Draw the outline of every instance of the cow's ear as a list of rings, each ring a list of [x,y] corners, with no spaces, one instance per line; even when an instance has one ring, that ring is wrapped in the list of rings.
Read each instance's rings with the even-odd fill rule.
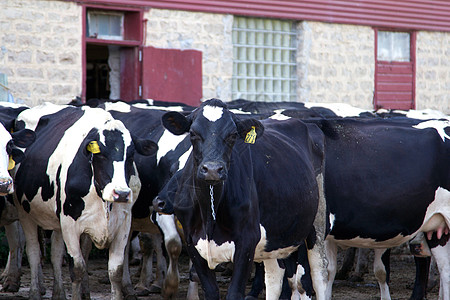
[[[162,117],[162,123],[165,128],[175,135],[180,135],[185,133],[189,131],[191,124],[190,120],[187,118],[182,114],[178,112],[167,112],[169,113],[165,113]]]
[[[237,128],[238,134],[239,134],[241,138],[243,138],[245,143],[248,143],[253,144],[256,140],[257,138],[261,137],[264,131],[264,127],[262,123],[259,121],[255,119],[245,119],[243,120],[235,120],[235,121]]]
[[[11,164],[11,160],[16,164],[21,162],[24,158],[25,156],[23,152],[20,149],[14,148],[11,150],[10,159],[10,166]],[[15,165],[11,166],[14,167],[14,166]]]
[[[133,138],[133,142],[138,153],[145,156],[150,156],[155,154],[156,153],[158,149],[158,145],[154,142],[150,140],[146,139],[142,139],[134,137]]]
[[[13,139],[14,145],[21,148],[25,148],[29,146],[34,142],[36,137],[35,132],[29,129],[24,129],[12,133],[11,135]]]

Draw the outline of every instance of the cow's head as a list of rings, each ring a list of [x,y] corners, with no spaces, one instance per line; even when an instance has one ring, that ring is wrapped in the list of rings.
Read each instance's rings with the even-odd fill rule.
[[[217,99],[212,99],[205,102],[198,108],[186,117],[180,113],[174,112],[167,113],[162,117],[163,125],[174,134],[179,135],[189,131],[193,150],[194,163],[197,170],[197,178],[205,181],[210,184],[215,184],[225,180],[227,175],[230,164],[232,150],[237,140],[241,139],[253,144],[257,137],[261,136],[264,129],[262,124],[258,121],[254,119],[249,119],[241,120],[228,110],[226,105],[221,101]]]
[[[136,150],[141,155],[153,155],[157,149],[157,144],[152,141],[144,139],[134,138],[120,121],[116,120],[111,120],[106,123],[104,128],[97,131],[92,131],[84,141],[84,152],[89,158],[92,164],[94,185],[98,195],[106,201],[123,202],[131,202],[133,199],[133,193],[131,187],[130,180],[132,176],[136,176],[133,157]]]
[[[0,197],[14,192],[13,180],[8,171],[14,168],[16,163],[20,163],[24,157],[24,153],[17,147],[25,148],[35,141],[35,135],[34,131],[27,129],[20,130],[11,134],[6,130],[4,126],[0,124]]]

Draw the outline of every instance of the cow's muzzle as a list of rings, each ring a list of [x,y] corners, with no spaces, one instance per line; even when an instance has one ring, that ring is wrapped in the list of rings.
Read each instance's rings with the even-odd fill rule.
[[[198,178],[210,182],[217,182],[225,180],[226,178],[227,173],[225,164],[222,162],[209,161],[204,163],[200,165],[198,172]]]
[[[157,212],[165,214],[174,214],[173,205],[168,201],[166,201],[158,196],[154,198],[154,199],[152,202],[154,210]]]
[[[0,181],[0,196],[4,196],[13,192],[14,192],[13,182],[12,178],[1,178]]]
[[[113,194],[113,198],[114,202],[129,202],[131,195],[131,190],[127,189],[125,190],[114,189]]]

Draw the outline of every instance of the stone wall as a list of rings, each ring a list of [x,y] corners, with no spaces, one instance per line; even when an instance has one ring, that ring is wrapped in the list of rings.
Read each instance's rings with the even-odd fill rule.
[[[450,33],[436,32],[427,32],[423,31],[417,33],[416,48],[416,109],[435,109],[450,115]]]
[[[81,94],[81,7],[73,2],[42,0],[0,0],[0,51],[0,72],[8,75],[8,84],[15,101],[32,106],[47,101],[55,103],[67,103],[76,96]]]
[[[298,40],[299,44],[297,60],[298,64],[298,100],[302,102],[324,102],[328,103],[341,102],[365,109],[373,109],[374,77],[375,64],[374,55],[374,30],[370,27],[304,21],[298,24]]]
[[[231,100],[231,80],[233,64],[232,28],[233,16],[229,15],[202,13],[182,11],[157,9],[151,9],[144,17],[149,20],[147,22],[146,46],[150,46],[162,48],[187,49],[198,50],[202,52],[203,99],[218,98],[226,101]]]
[[[8,84],[16,101],[32,106],[47,101],[55,103],[66,103],[81,93],[82,52],[81,35],[82,25],[81,6],[73,2],[53,0],[0,0],[0,72],[8,75]],[[298,102],[342,102],[366,109],[373,108],[374,76],[375,63],[374,54],[374,31],[371,27],[304,21],[298,23],[298,69]],[[159,9],[151,9],[143,15],[147,20],[145,45],[162,48],[193,49],[202,51],[203,99],[216,98],[231,100],[231,82],[233,65],[232,25],[234,16],[226,14],[217,14]],[[432,108],[450,114],[450,33],[421,31],[417,33],[416,54],[416,109]]]

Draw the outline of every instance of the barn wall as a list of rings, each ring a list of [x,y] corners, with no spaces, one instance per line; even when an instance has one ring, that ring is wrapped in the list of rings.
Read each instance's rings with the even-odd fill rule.
[[[373,108],[374,74],[375,67],[374,54],[374,33],[372,27],[345,25],[304,21],[299,24],[298,76],[299,80],[298,88],[299,102],[342,102],[359,107],[369,109]]]
[[[152,46],[162,48],[187,49],[192,49],[202,51],[203,95],[203,99],[218,98],[226,101],[231,100],[231,81],[233,62],[233,58],[231,34],[233,19],[233,15],[202,13],[172,10],[156,9],[151,9],[144,17],[149,20],[147,22],[146,46]]]
[[[81,7],[75,3],[62,1],[28,0],[0,0],[0,55],[0,72],[7,74],[9,86],[16,101],[30,105],[34,105],[47,101],[55,103],[66,103],[81,92]]]
[[[450,34],[441,32],[432,32],[422,31],[417,33],[416,50],[416,109],[425,109],[427,108],[440,110],[450,115]]]

